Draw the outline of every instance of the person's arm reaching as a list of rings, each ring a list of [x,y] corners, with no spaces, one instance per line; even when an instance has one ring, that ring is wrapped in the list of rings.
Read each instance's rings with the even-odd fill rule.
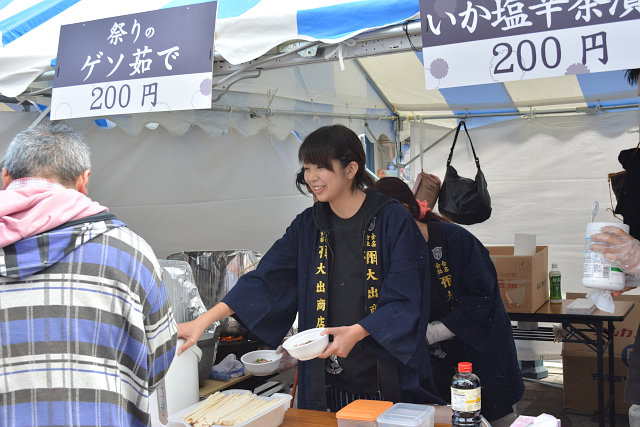
[[[231,315],[235,313],[228,305],[223,302],[220,302],[203,314],[194,320],[189,322],[178,324],[178,337],[185,339],[185,343],[178,349],[178,354],[180,354],[185,350],[197,343],[206,328],[213,323]]]

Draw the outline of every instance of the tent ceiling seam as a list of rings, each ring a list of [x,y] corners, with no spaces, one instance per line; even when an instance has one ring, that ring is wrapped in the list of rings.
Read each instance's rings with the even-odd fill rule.
[[[355,58],[354,62],[359,70],[364,76],[367,81],[376,92],[381,99],[387,107],[394,115],[398,116],[396,107],[393,104],[378,85],[375,82],[371,76],[366,70],[359,59]]]

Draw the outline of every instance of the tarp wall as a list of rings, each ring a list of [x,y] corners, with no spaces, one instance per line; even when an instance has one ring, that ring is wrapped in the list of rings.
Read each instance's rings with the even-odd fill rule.
[[[639,138],[638,133],[628,133],[639,128],[639,111],[629,111],[594,115],[536,117],[530,120],[520,119],[471,129],[470,134],[492,197],[493,214],[487,222],[466,227],[485,245],[513,245],[513,235],[518,232],[533,233],[537,235],[537,245],[549,245],[549,263],[558,263],[563,276],[562,285],[564,292],[581,292],[585,290],[581,284],[585,231],[593,202],[597,200],[600,204],[599,220],[617,221],[607,209],[611,207],[607,178],[607,173],[623,170],[616,158],[620,150],[637,146]],[[424,170],[444,178],[447,159],[453,139],[453,134],[427,152],[423,159]],[[461,136],[456,145],[452,163],[461,176],[473,178],[477,172],[466,136]],[[419,152],[418,143],[422,139],[424,149],[450,129],[416,123],[411,126],[412,156]],[[413,170],[414,174],[421,169],[417,160],[417,166]]]
[[[111,129],[99,128],[90,120],[72,122],[73,127],[84,134],[92,151],[92,171],[88,195],[106,206],[133,230],[149,242],[158,256],[163,258],[176,251],[246,249],[265,251],[279,238],[296,215],[312,204],[312,199],[299,193],[295,186],[296,173],[300,168],[297,157],[300,142],[292,133],[270,132],[269,127],[248,137],[233,129],[217,134],[220,124],[194,126],[183,135],[173,135],[163,127],[152,130],[144,128],[136,135],[126,134],[121,126]],[[0,152],[4,153],[13,136],[31,124],[38,115],[34,113],[0,112]],[[342,123],[360,134],[365,132],[362,121],[336,121],[307,117],[294,120],[301,138],[318,127],[332,123]],[[370,123],[373,133],[388,132],[389,122]],[[213,117],[221,114],[209,111]]]

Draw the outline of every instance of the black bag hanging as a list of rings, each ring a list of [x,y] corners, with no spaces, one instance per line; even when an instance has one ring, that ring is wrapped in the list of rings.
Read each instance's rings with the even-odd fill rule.
[[[441,187],[438,204],[439,212],[445,215],[453,221],[460,224],[469,225],[482,222],[488,219],[492,212],[490,195],[489,195],[485,178],[481,170],[479,161],[474,148],[466,126],[465,121],[461,121],[458,126],[448,159],[446,173]],[[459,176],[455,168],[450,165],[458,136],[462,125],[469,139],[477,168],[477,172],[474,180]]]
[[[619,154],[618,159],[626,172],[622,174],[620,194],[616,193],[617,203],[615,213],[623,215],[624,223],[629,225],[630,229],[630,235],[637,239],[640,239],[640,153],[637,148],[622,150]],[[614,181],[611,181],[613,187]]]

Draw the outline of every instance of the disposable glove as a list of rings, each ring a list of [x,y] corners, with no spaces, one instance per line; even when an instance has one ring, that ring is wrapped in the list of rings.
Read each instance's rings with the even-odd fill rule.
[[[281,344],[276,350],[276,354],[282,354],[278,368],[278,372],[281,372],[297,367],[298,360],[292,357]]]
[[[592,243],[590,247],[592,251],[600,252],[604,254],[605,258],[613,262],[626,273],[640,280],[640,242],[619,228],[614,226],[606,226],[601,228],[601,232],[591,236]]]
[[[435,321],[428,324],[426,335],[427,344],[431,345],[454,337],[455,335],[452,331],[447,328],[441,321]]]

